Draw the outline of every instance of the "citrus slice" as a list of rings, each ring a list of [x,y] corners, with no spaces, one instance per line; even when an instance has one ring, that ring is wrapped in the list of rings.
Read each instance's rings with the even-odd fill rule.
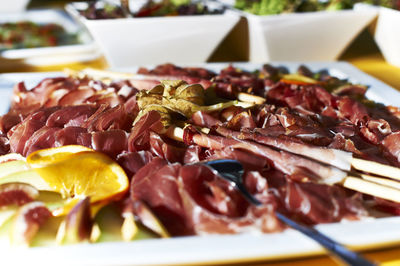
[[[84,146],[78,145],[67,145],[65,146],[64,146],[39,150],[32,153],[27,157],[27,161],[30,165],[34,165],[38,167],[42,165],[46,165],[64,160],[69,156],[76,153],[86,151],[94,151],[94,150]]]
[[[16,154],[9,154],[13,156],[3,155],[5,156],[0,156],[0,185],[4,184],[17,182],[22,183],[27,183],[33,186],[39,190],[51,190],[47,183],[45,183],[41,177],[37,174],[25,160],[25,158],[20,155],[15,157]]]
[[[21,154],[15,153],[10,153],[8,154],[7,154],[0,156],[0,163],[2,163],[10,161],[25,161],[25,156],[24,158]]]
[[[73,145],[41,150],[34,152],[27,157],[27,162],[51,189],[52,191],[60,193],[63,197],[68,199],[76,203],[76,199],[91,198],[91,203],[107,201],[117,198],[128,190],[129,183],[128,179],[123,169],[115,162],[107,156],[101,153],[82,146]],[[59,211],[58,214],[64,213]]]

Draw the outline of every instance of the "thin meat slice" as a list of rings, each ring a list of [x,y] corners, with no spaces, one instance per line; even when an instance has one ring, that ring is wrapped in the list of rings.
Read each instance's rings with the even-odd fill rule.
[[[7,134],[10,129],[19,123],[23,121],[24,116],[23,115],[16,112],[12,111],[0,117],[0,133],[5,134]]]
[[[135,174],[143,167],[153,160],[154,156],[151,152],[147,151],[140,151],[136,152],[124,152],[118,155],[116,159],[116,160],[120,166],[124,169],[127,174],[128,177],[130,178]]]
[[[203,111],[197,111],[192,115],[191,120],[192,120],[194,125],[200,126],[203,127],[210,128],[214,126],[222,124],[222,122],[218,119],[207,113]]]
[[[40,129],[34,132],[30,138],[26,141],[24,149],[22,153],[22,155],[26,156],[35,151],[48,148],[55,147],[56,143],[55,139],[57,132],[61,129],[59,128],[50,128],[45,126]]]
[[[73,105],[77,105],[85,103],[87,98],[91,97],[95,94],[95,90],[93,88],[87,87],[80,87],[80,88],[69,92],[66,94],[59,100],[58,105],[64,106]]]
[[[1,134],[0,135],[0,155],[4,155],[10,152],[10,147],[8,138],[5,135]]]
[[[317,182],[320,182],[328,184],[333,184],[342,180],[346,175],[346,173],[334,167],[324,165],[312,160],[284,151],[278,151],[261,144],[256,143],[251,141],[235,139],[209,135],[186,133],[185,138],[185,143],[195,143],[200,146],[215,150],[220,150],[229,146],[236,149],[240,149],[262,157],[268,159],[273,166],[286,174],[290,175],[294,178],[301,180],[306,179],[311,179]]]
[[[27,90],[23,82],[16,84],[13,91],[13,96],[11,104],[11,109],[23,114],[27,114],[43,106],[48,100],[53,92],[63,88],[73,89],[74,87],[73,81],[63,77],[56,78],[47,78],[43,80],[35,87],[31,90]]]
[[[317,184],[309,182],[297,182],[278,171],[270,170],[263,173],[268,183],[270,192],[275,196],[278,203],[278,210],[283,213],[296,220],[309,224],[338,222],[344,219],[352,220],[367,216],[368,213],[363,205],[361,194],[348,191],[338,186],[330,186],[321,184]]]
[[[311,158],[315,160],[330,164],[342,169],[349,171],[350,169],[351,154],[343,151],[322,147],[318,147],[296,141],[291,140],[287,138],[277,137],[270,136],[261,134],[257,132],[245,131],[235,131],[222,127],[216,128],[216,132],[226,137],[247,140],[253,140],[253,141],[280,149],[293,153]]]
[[[55,134],[55,142],[54,146],[57,147],[68,145],[74,145],[78,144],[78,140],[81,135],[87,133],[87,130],[84,128],[71,126],[67,126],[69,127],[62,128],[58,131]]]
[[[11,152],[24,153],[25,144],[30,137],[38,130],[45,126],[48,116],[61,107],[53,107],[51,108],[47,108],[33,113],[25,118],[22,122],[15,126],[8,132],[8,136],[10,141],[10,148]]]
[[[137,172],[132,178],[130,187],[131,197],[134,200],[138,199],[147,204],[158,217],[171,234],[176,235],[180,235],[191,234],[190,228],[186,224],[186,219],[182,203],[182,200],[179,194],[176,178],[178,176],[180,165],[176,164],[169,165],[166,161],[160,158],[155,158],[148,164]]]
[[[382,145],[390,155],[394,157],[399,163],[400,161],[400,131],[389,135],[382,141]]]
[[[275,205],[271,204],[258,208],[249,206],[240,193],[232,188],[229,182],[217,176],[210,168],[200,165],[193,165],[167,164],[164,160],[157,158],[138,171],[132,179],[131,190],[131,199],[143,201],[150,207],[154,214],[158,216],[163,224],[172,235],[211,234],[218,234],[237,233],[249,231],[276,232],[282,229],[273,212]]]
[[[119,154],[123,152],[128,150],[128,135],[125,131],[118,129],[103,131],[92,132],[92,141],[91,145],[93,149],[106,154],[113,158],[114,158]]]
[[[228,159],[236,160],[238,161],[243,165],[245,169],[250,170],[255,170],[268,169],[270,166],[267,159],[263,157],[252,154],[242,150],[231,148],[233,147],[225,147],[224,149],[218,150],[213,151],[210,155],[206,157],[207,160]]]
[[[90,122],[88,120],[86,124],[89,131],[98,131],[112,129],[119,129],[130,130],[131,128],[132,120],[126,111],[123,105],[119,105],[112,108],[107,108],[102,112],[97,114]]]
[[[164,127],[161,121],[161,117],[159,113],[155,111],[150,111],[138,120],[132,129],[128,139],[128,150],[131,151],[148,150],[150,147],[149,143],[150,139],[150,131],[158,132],[164,129]]]
[[[67,125],[70,126],[81,126],[85,120],[91,116],[96,110],[95,106],[89,105],[80,105],[76,106],[68,106],[56,111],[49,116],[46,122],[46,126],[51,127],[63,127]]]
[[[175,144],[169,143],[165,140],[159,135],[153,132],[150,132],[150,150],[152,154],[158,157],[163,158],[169,162],[172,163],[177,162],[182,163],[186,149],[185,147],[179,146]]]

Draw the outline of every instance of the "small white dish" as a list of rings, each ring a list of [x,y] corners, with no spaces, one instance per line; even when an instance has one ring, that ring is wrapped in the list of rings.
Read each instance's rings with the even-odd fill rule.
[[[365,4],[358,4],[355,6],[355,10],[374,10],[378,13],[378,17],[376,25],[373,31],[374,39],[382,53],[386,61],[391,64],[395,66],[400,67],[400,11],[383,7],[374,6]]]
[[[262,16],[252,14],[235,9],[238,13],[247,18],[249,30],[249,61],[254,62],[287,61],[332,61],[337,59],[348,46],[357,36],[377,15],[377,10],[359,10],[324,11],[297,13],[288,13],[276,15],[270,15]],[[233,6],[234,1],[226,0],[221,0],[229,6]]]
[[[89,20],[79,14],[79,10],[85,9],[88,4],[84,2],[68,4],[66,8],[73,16],[78,18],[88,29],[102,49],[107,60],[111,67],[126,67],[131,65],[156,64],[168,62],[173,62],[178,64],[185,63],[197,63],[206,62],[209,57],[219,44],[239,20],[239,16],[235,13],[228,10],[224,14],[216,15],[206,15],[184,16],[131,18],[111,19]],[[217,5],[217,3],[205,2],[208,4]]]

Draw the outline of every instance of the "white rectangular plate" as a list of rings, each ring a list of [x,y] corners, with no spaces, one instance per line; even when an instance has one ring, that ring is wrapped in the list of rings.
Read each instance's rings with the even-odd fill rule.
[[[161,239],[142,240],[127,243],[117,242],[112,242],[93,244],[85,244],[57,247],[45,247],[25,249],[10,248],[5,244],[0,242],[1,254],[2,261],[18,265],[34,261],[43,265],[107,265],[156,265],[216,263],[242,262],[260,260],[283,259],[308,256],[325,253],[318,244],[292,229],[289,229],[281,233],[263,234],[219,235],[184,237]],[[315,226],[321,231],[336,240],[357,250],[365,250],[386,247],[400,244],[400,217],[390,217],[392,218],[366,219],[360,221],[335,223]],[[340,62],[328,63],[322,62],[304,63],[313,70],[327,69],[331,74],[341,78],[349,78],[351,82],[364,84],[370,86],[367,97],[378,102],[391,105],[400,106],[400,92],[362,72],[348,63]],[[48,73],[30,73],[0,74],[0,98],[1,114],[6,113],[12,86],[16,82],[24,80],[30,88],[43,78],[62,75],[62,73],[52,72]],[[249,70],[254,70],[262,66],[258,64],[238,63],[234,66]],[[298,67],[300,63],[293,63],[277,62],[272,65],[286,65],[292,72]],[[217,71],[228,64],[204,64],[203,66]],[[135,71],[136,67],[127,70]]]

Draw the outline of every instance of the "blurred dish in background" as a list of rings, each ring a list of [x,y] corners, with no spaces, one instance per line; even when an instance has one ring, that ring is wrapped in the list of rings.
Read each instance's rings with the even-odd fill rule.
[[[152,0],[148,1],[139,1],[139,4],[135,4],[136,9],[131,12],[134,17],[145,17],[168,16],[202,15],[221,14],[224,12],[224,8],[214,9],[210,9],[204,2],[193,2],[189,0]],[[108,2],[94,1],[89,3],[88,7],[80,12],[81,15],[88,19],[104,19],[123,18],[127,17],[123,10],[119,5]]]
[[[30,21],[19,21],[17,22],[8,22],[0,24],[0,50],[30,48],[60,46],[58,45],[78,44],[77,34],[73,33],[67,33],[61,25],[53,23],[44,24],[40,24]]]
[[[10,60],[22,60],[26,63],[32,65],[51,65],[92,60],[100,56],[100,54],[96,45],[87,31],[83,28],[64,12],[60,10],[33,10],[23,12],[2,14],[0,17],[0,63],[4,62],[6,63]]]
[[[356,37],[376,16],[377,12],[373,10],[356,11],[354,10],[337,10],[352,7],[351,3],[344,4],[347,1],[276,1],[271,0],[259,1],[254,1],[247,5],[251,1],[239,0],[235,2],[230,0],[220,0],[231,7],[238,6],[245,10],[235,9],[238,13],[247,18],[249,30],[249,61],[254,62],[283,61],[297,61],[301,60],[316,61],[329,61],[336,60],[341,54]],[[245,11],[251,11],[256,14],[253,14]],[[302,4],[295,5],[297,2]],[[305,2],[309,5],[304,5]]]
[[[374,1],[383,6],[376,6],[364,4],[357,4],[355,7],[356,10],[375,10],[379,15],[375,27],[373,27],[372,32],[374,39],[382,53],[386,61],[391,64],[395,66],[400,67],[400,45],[399,47],[400,39],[400,1]]]
[[[312,12],[325,10],[328,11],[332,11],[348,9],[352,9],[353,5],[356,1],[354,0],[333,0],[319,1],[287,0],[266,0],[262,1],[260,0],[256,1],[252,0],[235,0],[235,8],[257,15],[271,15],[285,13]]]
[[[97,11],[92,9],[93,5],[84,2],[70,3],[66,8],[72,15],[80,20],[88,29],[102,49],[109,64],[113,67],[126,67],[135,64],[155,64],[168,62],[181,63],[197,63],[206,61],[218,45],[236,24],[239,19],[239,15],[227,9],[220,14],[214,14],[216,10],[221,10],[223,6],[218,3],[209,1],[203,2],[209,13],[202,15],[171,16],[119,18],[119,11],[115,10],[107,15],[107,6],[103,1],[95,4]],[[147,3],[143,1],[131,1],[131,12],[134,14],[142,8]],[[88,19],[81,14],[86,14],[88,11],[95,16],[103,19]],[[104,19],[109,16],[117,18],[114,19]]]
[[[369,0],[365,1],[361,1],[362,3],[369,4],[377,6],[380,6],[393,9],[400,10],[400,1],[398,0]]]

